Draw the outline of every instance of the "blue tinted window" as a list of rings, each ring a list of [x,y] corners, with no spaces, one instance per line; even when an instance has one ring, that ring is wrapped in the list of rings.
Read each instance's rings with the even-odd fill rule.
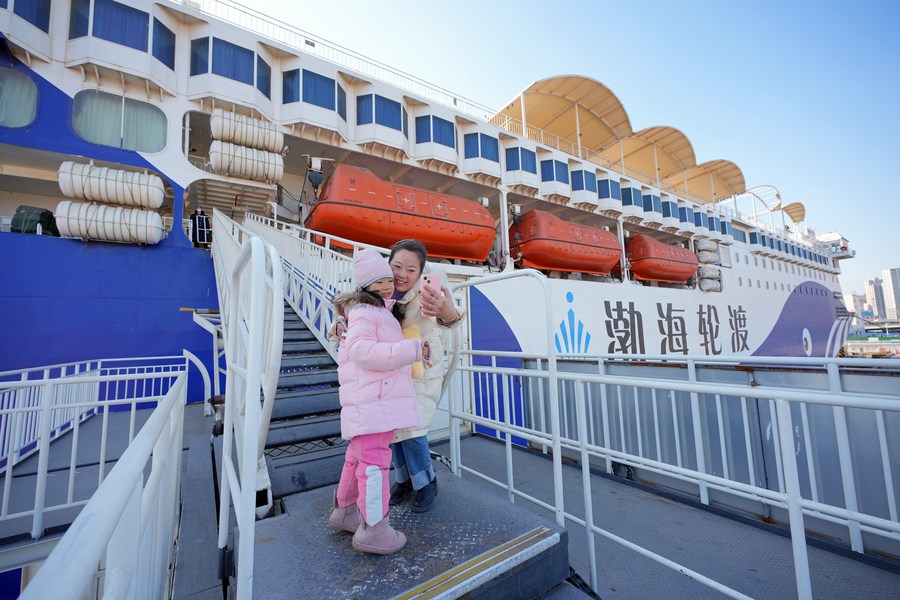
[[[399,102],[385,98],[379,95],[375,95],[375,123],[400,131],[402,131],[401,106]]]
[[[694,224],[694,210],[690,207],[679,207],[679,221],[683,223],[687,223]]]
[[[148,51],[149,14],[147,13],[111,0],[95,0],[93,22],[93,36],[145,52]]]
[[[523,148],[520,150],[521,166],[522,170],[533,174],[537,174],[537,169],[536,152]]]
[[[331,110],[335,110],[335,80],[305,69],[302,72],[302,101],[319,107]]]
[[[519,170],[520,166],[520,162],[519,147],[506,149],[505,155],[506,161],[506,171],[514,171]]]
[[[208,73],[209,47],[209,37],[191,40],[191,65],[190,72],[191,76]]]
[[[542,160],[541,163],[541,181],[554,181],[554,160]]]
[[[597,191],[597,184],[596,173],[589,171],[585,171],[584,177],[585,179],[585,188],[589,191],[596,193]]]
[[[28,1],[18,0],[14,6],[14,13],[28,22],[45,32],[49,33],[49,24],[51,0],[34,0]],[[144,49],[146,50],[146,39]]]
[[[641,207],[642,205],[640,192],[634,188],[626,187],[621,190],[622,194],[622,202],[624,206],[636,206]]]
[[[257,66],[256,81],[257,89],[269,99],[271,96],[271,67],[265,62],[261,56],[257,55],[256,60]]]
[[[571,173],[571,180],[572,190],[575,191],[584,190],[584,171],[580,170],[576,170]]]
[[[74,39],[86,36],[88,34],[89,24],[90,0],[72,0],[70,7],[69,39]],[[4,0],[1,5],[6,8],[6,1]]]
[[[746,237],[745,232],[741,230],[736,229],[734,230],[733,230],[732,234],[735,240],[741,242],[746,242]]]
[[[672,207],[670,202],[667,201],[662,203],[661,210],[663,217],[667,218],[672,216]]]
[[[499,144],[498,139],[484,134],[480,134],[481,148],[481,156],[486,159],[499,163]]]
[[[404,135],[408,140],[408,114],[405,107],[401,107],[402,115],[401,119],[402,130]]]
[[[254,52],[218,38],[213,38],[212,67],[212,73],[250,85],[254,84]]]
[[[415,122],[416,128],[416,137],[415,139],[416,143],[425,143],[431,141],[431,116],[421,116],[416,118]]]
[[[479,155],[479,150],[478,133],[471,133],[469,134],[465,134],[464,139],[464,158],[477,158]]]
[[[158,19],[154,18],[152,53],[155,58],[170,69],[174,70],[175,58],[175,34],[159,21]]]
[[[282,91],[283,93],[282,102],[286,104],[300,101],[300,73],[298,68],[293,70],[287,71],[282,74],[283,80]]]
[[[357,125],[371,124],[374,120],[373,113],[373,95],[371,94],[357,97]]]
[[[432,126],[433,140],[434,142],[451,148],[455,148],[455,127],[453,123],[435,116],[432,116]]]
[[[337,111],[340,117],[346,122],[347,117],[346,94],[345,90],[341,85],[337,84],[336,86],[337,92]]]
[[[555,174],[556,180],[562,183],[569,184],[569,179],[568,166],[566,163],[559,161],[555,161]]]

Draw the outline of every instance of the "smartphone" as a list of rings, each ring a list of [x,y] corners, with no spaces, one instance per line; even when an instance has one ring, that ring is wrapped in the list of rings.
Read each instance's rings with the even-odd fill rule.
[[[422,286],[427,287],[432,289],[439,295],[443,297],[441,278],[438,274],[422,274]]]

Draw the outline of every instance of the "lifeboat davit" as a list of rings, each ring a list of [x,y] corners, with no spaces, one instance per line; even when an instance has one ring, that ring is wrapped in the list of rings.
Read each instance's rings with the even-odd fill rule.
[[[474,201],[384,181],[367,169],[339,163],[321,189],[317,200],[304,223],[307,228],[352,240],[356,242],[387,247],[402,239],[415,238],[424,244],[430,257],[434,257],[472,261],[486,261],[496,236],[493,217],[485,207]]]
[[[691,250],[662,243],[649,236],[640,234],[631,237],[626,240],[626,249],[634,279],[656,281],[683,284],[698,270],[698,258]]]
[[[603,275],[608,275],[611,269],[620,262],[621,253],[619,241],[616,235],[599,228],[576,224],[564,221],[544,211],[532,210],[523,214],[518,227],[515,223],[509,228],[510,249],[513,257],[519,257],[523,266],[544,270],[555,270]]]

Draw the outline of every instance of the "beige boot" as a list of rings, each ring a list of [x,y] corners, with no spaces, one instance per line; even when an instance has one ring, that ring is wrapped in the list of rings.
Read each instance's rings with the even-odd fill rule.
[[[374,526],[370,526],[363,521],[351,540],[353,547],[362,552],[377,554],[390,554],[400,550],[405,546],[407,539],[404,533],[394,530],[390,525],[386,516]]]
[[[356,504],[345,507],[338,506],[335,492],[333,496],[333,509],[328,520],[329,525],[334,528],[350,532],[355,533],[359,527],[362,521]]]

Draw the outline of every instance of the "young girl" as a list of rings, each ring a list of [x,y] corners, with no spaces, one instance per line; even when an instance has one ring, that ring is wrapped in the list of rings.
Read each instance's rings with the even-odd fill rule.
[[[399,324],[387,307],[394,290],[392,271],[386,260],[374,249],[362,249],[354,255],[354,277],[359,287],[358,291],[337,296],[333,302],[336,313],[346,321],[345,335],[338,349],[339,394],[341,406],[341,434],[349,443],[329,522],[332,527],[353,532],[352,546],[363,553],[388,554],[400,550],[406,543],[406,535],[393,529],[388,523],[389,493],[390,444],[396,429],[419,426],[410,365],[419,360],[429,361],[429,346],[418,339],[405,339]]]

